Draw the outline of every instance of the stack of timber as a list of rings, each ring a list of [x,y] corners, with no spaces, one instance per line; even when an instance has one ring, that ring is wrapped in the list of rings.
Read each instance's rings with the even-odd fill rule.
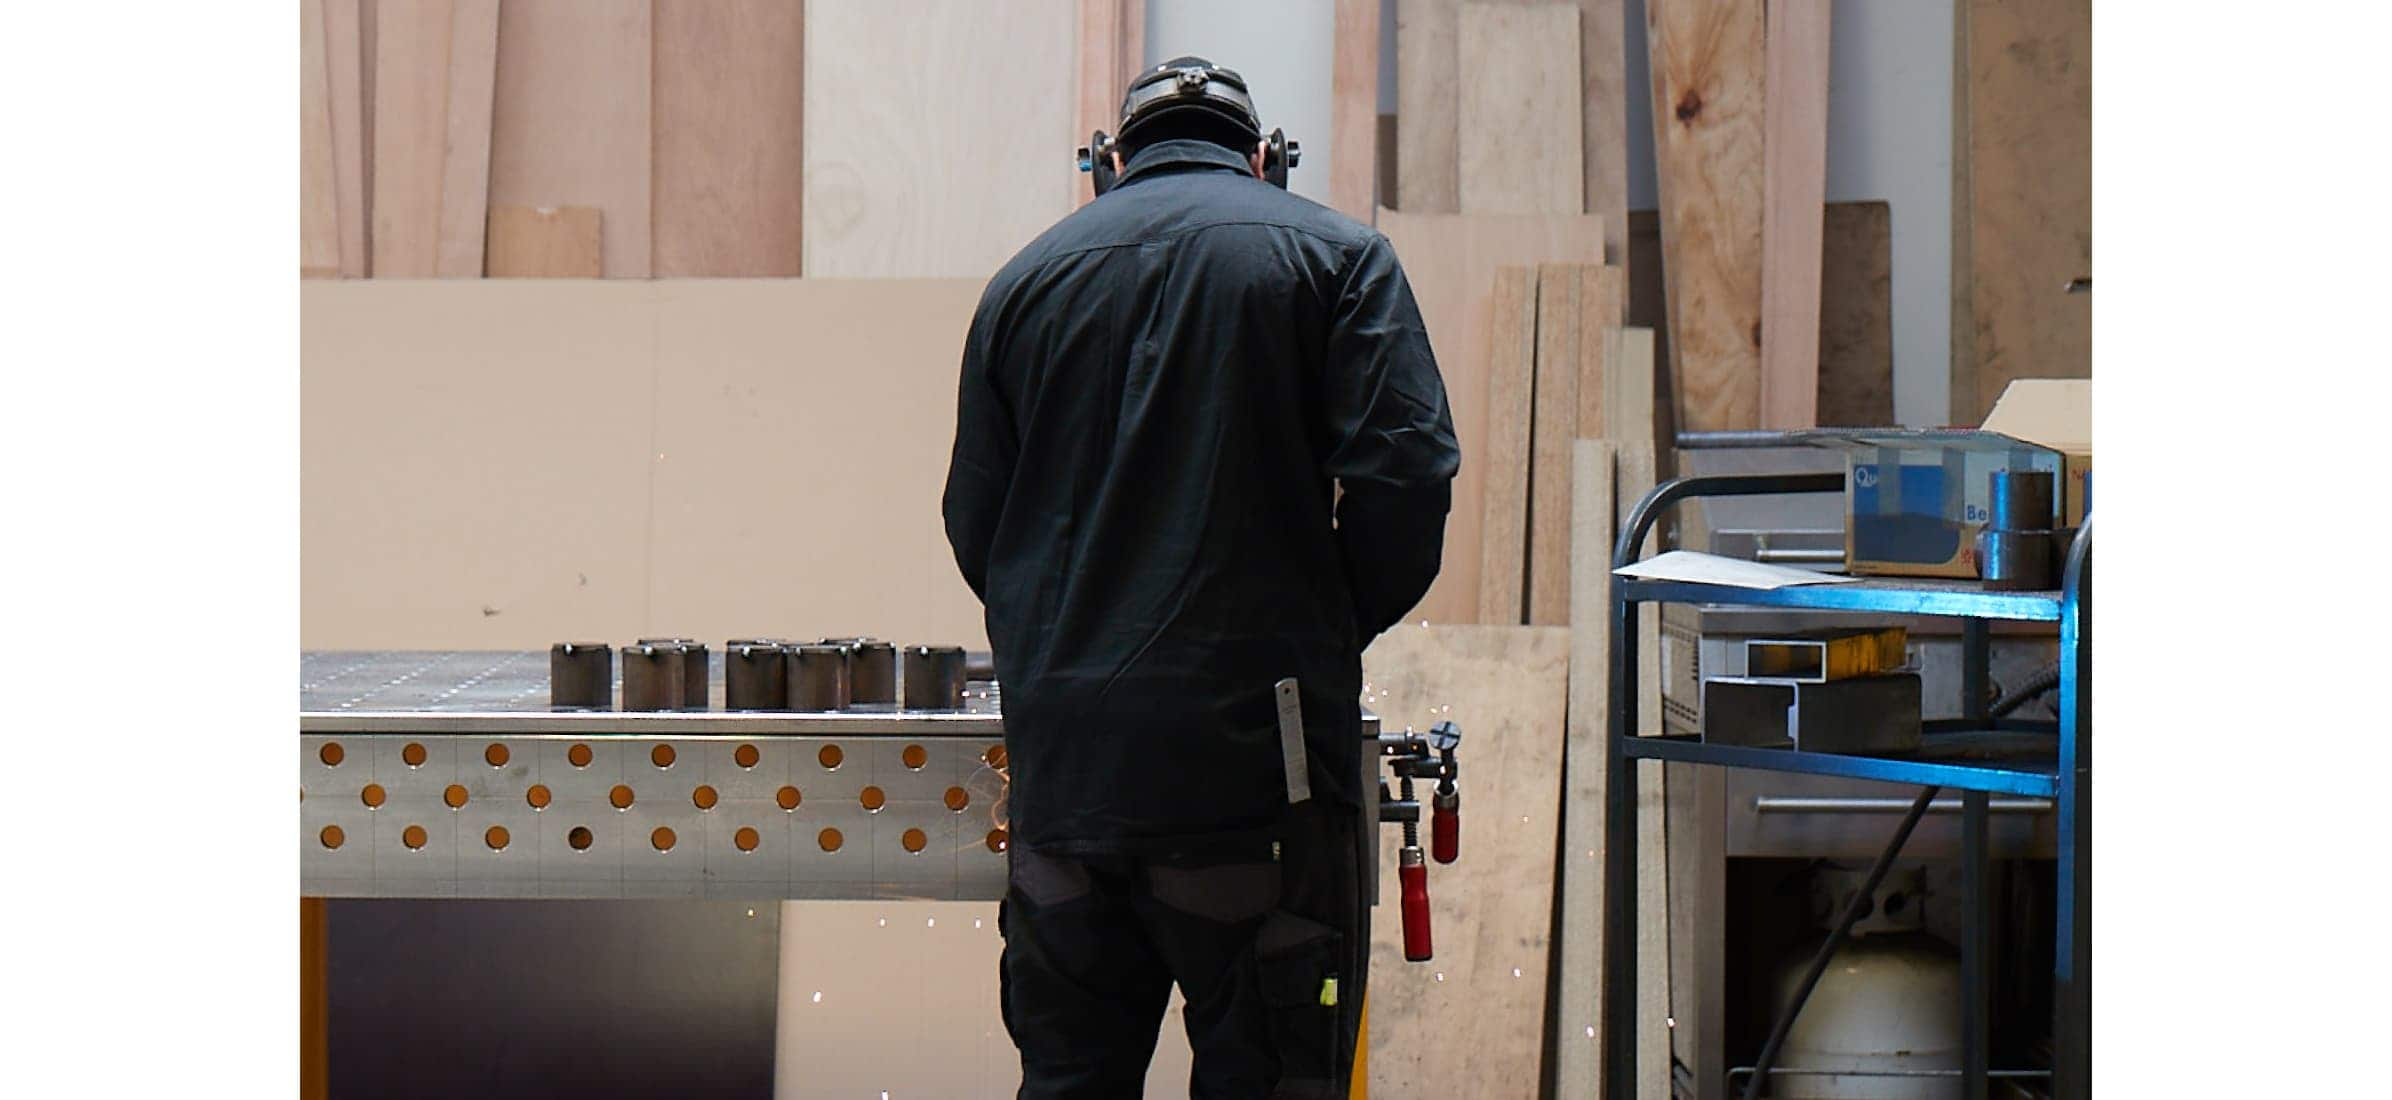
[[[1143,52],[1141,0],[900,0],[871,4],[762,0],[305,0],[301,7],[301,276],[312,278],[943,276],[983,277],[1086,194],[1087,184],[1058,153],[1086,139],[1088,103],[1107,121]],[[1356,162],[1367,172],[1375,137],[1376,23],[1340,61],[1341,85],[1362,108]],[[903,134],[911,164],[891,168],[890,134]],[[955,98],[946,88],[1006,87],[1008,95]],[[1346,0],[1343,20],[1361,26],[1363,0]],[[599,244],[582,241],[594,217]],[[1368,187],[1353,209],[1370,212]]]

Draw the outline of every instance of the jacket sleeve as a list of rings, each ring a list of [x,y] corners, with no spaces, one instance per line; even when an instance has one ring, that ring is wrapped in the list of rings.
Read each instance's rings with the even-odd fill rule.
[[[1365,643],[1401,619],[1423,596],[1438,572],[1444,528],[1460,457],[1445,390],[1408,282],[1385,238],[1376,234],[1356,255],[1336,305],[1329,339],[1324,400],[1331,446],[1323,472],[1337,480],[1341,493],[1336,510],[1336,537],[1354,599],[1356,617]]]
[[[1004,505],[1017,453],[1015,426],[990,373],[993,362],[985,304],[968,332],[960,370],[956,431],[942,507],[945,529],[961,573],[973,592],[985,602],[990,550]]]

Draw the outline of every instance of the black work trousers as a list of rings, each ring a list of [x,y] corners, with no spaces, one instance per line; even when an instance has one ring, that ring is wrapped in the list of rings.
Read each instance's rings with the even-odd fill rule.
[[[1009,890],[999,918],[1005,942],[1001,965],[1002,1015],[1023,1061],[1019,1100],[1127,1100],[1140,1096],[1173,983],[1182,988],[1193,1066],[1187,1094],[1194,1100],[1341,1099],[1348,1094],[1368,953],[1368,899],[1363,891],[1365,838],[1358,811],[1316,800],[1292,806],[1277,836],[1205,841],[1147,856],[1061,857],[1020,850],[1010,853]]]

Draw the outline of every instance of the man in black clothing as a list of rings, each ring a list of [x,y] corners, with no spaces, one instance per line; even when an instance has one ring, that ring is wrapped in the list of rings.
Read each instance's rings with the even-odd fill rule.
[[[1011,887],[1001,914],[1005,1022],[1023,1056],[1022,1098],[1138,1096],[1172,983],[1186,994],[1194,1097],[1345,1096],[1368,946],[1364,864],[1377,844],[1363,820],[1360,651],[1418,601],[1435,575],[1458,452],[1442,383],[1412,294],[1387,241],[1368,227],[1264,182],[1271,154],[1238,74],[1186,57],[1142,74],[1126,96],[1113,186],[1024,248],[988,284],[967,336],[944,521],[963,576],[982,599],[1004,703],[1010,782]],[[1273,685],[1292,677],[1300,692],[1301,736],[1283,739]]]

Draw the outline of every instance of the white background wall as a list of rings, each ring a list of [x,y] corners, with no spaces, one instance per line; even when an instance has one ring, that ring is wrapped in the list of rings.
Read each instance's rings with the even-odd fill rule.
[[[1947,418],[1949,381],[1953,7],[1951,0],[1836,0],[1833,20],[1827,194],[1829,201],[1886,200],[1892,210],[1893,329],[1896,416],[1906,426],[1935,426]],[[1150,63],[1193,52],[1238,70],[1249,79],[1266,126],[1281,126],[1304,145],[1304,163],[1291,177],[1291,189],[1317,200],[1324,197],[1331,155],[1328,139],[1333,12],[1328,0],[1149,0],[1145,58]],[[1650,110],[1644,34],[1644,0],[1625,0],[1630,209],[1657,208]],[[1393,112],[1395,69],[1392,1],[1382,19],[1380,111]]]

